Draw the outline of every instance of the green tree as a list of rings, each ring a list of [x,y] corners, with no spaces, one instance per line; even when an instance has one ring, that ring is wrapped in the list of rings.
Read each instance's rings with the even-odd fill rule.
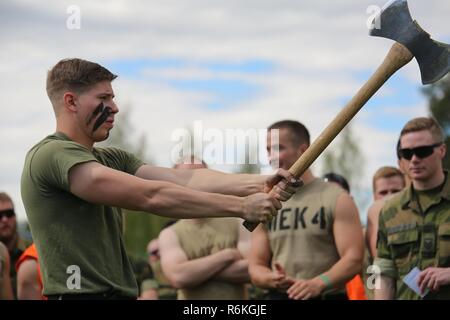
[[[352,187],[360,187],[363,170],[364,157],[356,140],[353,133],[352,127],[349,124],[340,134],[335,142],[324,152],[323,157],[322,174],[333,172],[344,176]]]
[[[170,219],[152,214],[128,210],[123,210],[124,224],[124,240],[127,251],[130,256],[134,258],[144,258],[146,254],[146,247],[149,241],[157,236],[162,228]],[[146,138],[144,134],[138,134],[138,137],[132,143],[132,136],[137,134],[134,130],[130,118],[133,109],[129,106],[122,109],[118,117],[116,118],[114,127],[111,131],[110,136],[106,141],[99,144],[100,147],[110,146],[120,148],[134,154],[145,162],[151,164],[152,160],[146,155],[147,147]]]
[[[237,167],[233,170],[235,173],[256,174],[260,174],[261,172],[261,168],[260,164],[256,163],[254,163],[255,159],[259,161],[257,152],[250,143],[248,136],[246,139],[246,144],[245,151],[243,151],[245,158],[245,163],[237,165]]]
[[[347,127],[341,132],[337,138],[322,155],[322,175],[331,172],[339,174],[346,178],[350,186],[351,192],[360,211],[361,220],[365,222],[365,213],[371,197],[371,193],[366,190],[363,186],[363,176],[365,160],[357,140],[353,132],[351,125],[347,125]]]
[[[441,126],[446,134],[445,143],[447,147],[447,153],[443,161],[444,168],[450,168],[450,75],[441,80],[423,89],[423,92],[428,99],[428,107],[431,114],[437,121]]]

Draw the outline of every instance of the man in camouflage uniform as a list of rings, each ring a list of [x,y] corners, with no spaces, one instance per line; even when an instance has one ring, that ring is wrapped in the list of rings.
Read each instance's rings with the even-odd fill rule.
[[[400,136],[401,147],[399,153],[412,183],[409,187],[396,195],[385,204],[380,215],[377,248],[377,256],[375,263],[381,270],[380,288],[375,291],[375,299],[421,299],[420,295],[416,293],[407,285],[403,281],[404,277],[416,266],[421,271],[415,280],[421,292],[425,293],[429,290],[423,299],[450,299],[450,182],[447,171],[443,170],[442,161],[446,152],[442,130],[433,118],[417,118],[408,122],[402,130]]]

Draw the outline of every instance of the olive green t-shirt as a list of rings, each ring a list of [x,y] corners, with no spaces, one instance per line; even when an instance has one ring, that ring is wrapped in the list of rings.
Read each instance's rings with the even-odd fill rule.
[[[138,292],[136,280],[125,250],[122,234],[122,216],[120,208],[106,206],[87,202],[70,193],[69,170],[77,164],[95,161],[113,169],[133,175],[143,163],[131,154],[116,148],[93,148],[92,151],[77,143],[72,141],[64,134],[58,132],[45,138],[37,144],[27,153],[21,180],[21,191],[33,238],[37,248],[43,279],[43,295],[77,294],[114,292],[126,296],[137,296]]]

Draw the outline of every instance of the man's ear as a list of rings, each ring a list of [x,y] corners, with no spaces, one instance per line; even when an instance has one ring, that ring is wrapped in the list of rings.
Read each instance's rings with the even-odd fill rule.
[[[447,147],[445,143],[443,143],[440,147],[441,154],[442,156],[442,160],[445,156],[447,151],[447,148],[445,147]]]
[[[302,143],[304,144],[301,144],[299,148],[302,154],[308,149],[309,145],[306,143]]]
[[[65,92],[63,96],[64,107],[67,108],[72,111],[75,112],[77,111],[76,102],[76,94],[72,92]]]

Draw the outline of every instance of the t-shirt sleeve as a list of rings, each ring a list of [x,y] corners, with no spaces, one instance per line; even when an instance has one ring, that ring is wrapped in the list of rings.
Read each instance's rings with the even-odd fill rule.
[[[68,141],[51,141],[40,147],[35,153],[31,161],[31,166],[32,178],[36,180],[41,185],[47,185],[65,190],[66,191],[70,191],[69,179],[69,172],[71,168],[78,164],[97,160],[89,150],[82,146],[74,142]]]
[[[145,164],[143,161],[131,153],[118,148],[108,148],[103,150],[107,155],[115,164],[115,169],[125,172],[129,174],[134,175],[141,166]]]
[[[387,234],[384,220],[383,211],[381,211],[379,217],[378,226],[379,226],[378,230],[377,239],[377,256],[380,258],[387,259],[391,259],[390,251],[387,242]]]
[[[374,262],[374,264],[378,266],[382,275],[394,278],[396,277],[396,270],[394,262],[392,259],[390,250],[388,244],[387,237],[387,233],[384,219],[383,210],[379,214],[379,220],[378,224],[379,226],[377,238],[377,256]]]

